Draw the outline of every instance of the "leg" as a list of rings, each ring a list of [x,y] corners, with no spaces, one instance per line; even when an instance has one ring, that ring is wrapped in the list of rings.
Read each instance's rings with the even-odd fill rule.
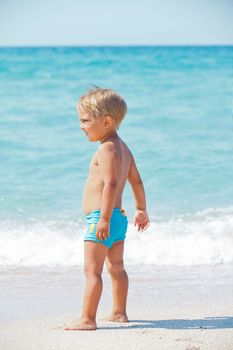
[[[86,284],[84,292],[83,309],[81,322],[74,321],[70,326],[65,328],[65,330],[94,330],[97,328],[96,323],[96,317],[97,309],[101,295],[102,291],[102,277],[101,277],[104,261],[105,260],[108,248],[102,244],[90,241],[86,241],[84,248],[84,268],[86,279]]]
[[[119,243],[115,243],[112,248],[109,249],[107,254],[106,261],[106,265],[111,277],[113,294],[113,308],[112,313],[108,319],[108,320],[118,322],[128,322],[128,318],[126,312],[126,308],[128,289],[128,277],[126,272],[124,268],[123,256],[124,248],[124,241],[120,241]]]

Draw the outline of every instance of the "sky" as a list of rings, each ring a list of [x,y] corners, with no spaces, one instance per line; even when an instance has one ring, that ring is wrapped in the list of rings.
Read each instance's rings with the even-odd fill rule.
[[[233,0],[113,0],[0,0],[0,46],[46,46],[113,45],[233,45]]]

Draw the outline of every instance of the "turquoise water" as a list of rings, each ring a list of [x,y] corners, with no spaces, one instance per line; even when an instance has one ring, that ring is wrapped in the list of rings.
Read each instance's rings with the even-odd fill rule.
[[[34,223],[44,225],[42,232],[54,223],[57,234],[72,223],[77,225],[82,216],[80,205],[83,184],[86,178],[90,159],[98,144],[89,144],[80,129],[75,110],[75,104],[79,96],[93,85],[115,88],[126,99],[128,106],[128,114],[121,126],[119,133],[129,146],[133,152],[143,179],[147,194],[148,208],[152,223],[174,221],[179,224],[180,217],[192,217],[193,224],[200,222],[199,230],[208,219],[221,216],[221,234],[228,219],[228,228],[232,226],[233,185],[232,179],[233,171],[233,121],[232,117],[233,47],[107,47],[75,48],[0,48],[0,55],[0,211],[1,229],[7,237],[14,231],[17,224],[22,235],[35,229]],[[132,195],[128,186],[124,196],[124,207],[132,221],[134,205]],[[180,225],[180,230],[185,234],[184,227]],[[209,227],[205,228],[210,235]]]

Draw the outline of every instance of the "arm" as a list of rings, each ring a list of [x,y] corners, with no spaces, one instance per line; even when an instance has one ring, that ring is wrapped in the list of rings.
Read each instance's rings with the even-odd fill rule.
[[[136,211],[134,218],[134,226],[138,226],[138,231],[142,231],[146,230],[149,225],[149,220],[148,215],[146,209],[146,200],[144,188],[143,183],[138,170],[134,159],[132,155],[131,163],[128,175],[128,180],[132,188],[132,189],[134,196],[135,201]]]
[[[110,234],[110,221],[115,202],[117,186],[117,174],[118,176],[117,167],[117,155],[115,151],[114,145],[110,143],[105,143],[100,149],[97,156],[99,165],[100,172],[104,183],[102,196],[101,209],[101,216],[99,221],[97,225],[96,237],[99,239],[106,239]]]

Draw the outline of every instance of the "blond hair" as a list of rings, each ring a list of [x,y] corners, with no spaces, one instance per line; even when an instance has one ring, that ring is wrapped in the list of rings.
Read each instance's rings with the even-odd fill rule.
[[[94,118],[98,118],[104,116],[111,116],[116,122],[118,126],[125,116],[127,112],[127,104],[121,96],[111,89],[105,89],[97,87],[88,91],[87,93],[80,97],[77,106],[78,111],[82,113],[82,111],[93,114]]]

